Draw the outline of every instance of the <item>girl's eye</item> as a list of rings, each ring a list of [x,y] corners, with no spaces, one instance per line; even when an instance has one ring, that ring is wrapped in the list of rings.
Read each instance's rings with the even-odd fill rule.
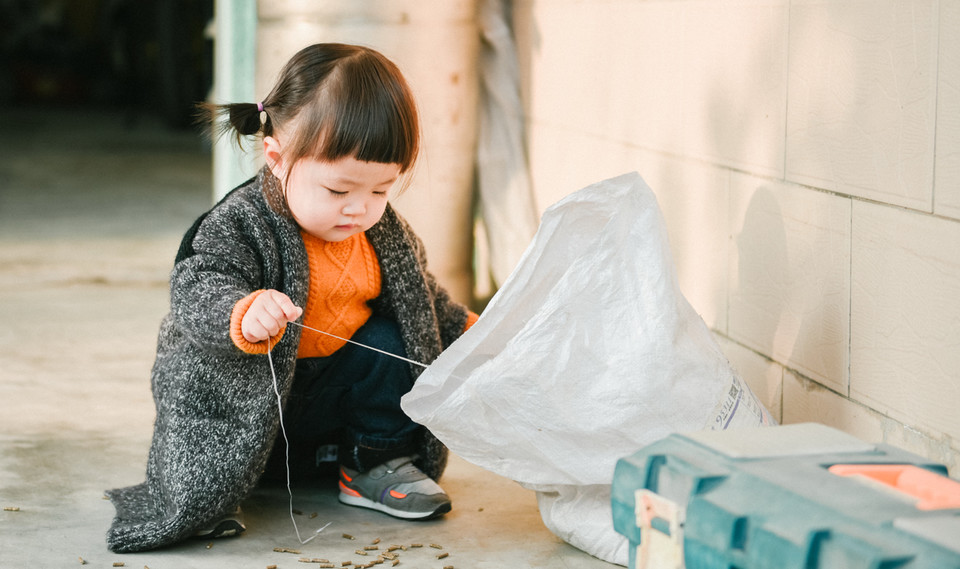
[[[345,196],[349,193],[345,191],[339,191],[331,189],[328,188],[328,190],[333,196],[337,197],[341,197]]]

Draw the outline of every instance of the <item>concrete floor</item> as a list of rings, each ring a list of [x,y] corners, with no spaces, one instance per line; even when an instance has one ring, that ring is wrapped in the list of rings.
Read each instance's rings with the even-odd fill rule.
[[[167,309],[167,276],[182,232],[210,203],[210,156],[193,132],[171,132],[144,117],[131,127],[111,113],[0,111],[0,340],[0,507],[18,507],[20,511],[0,511],[0,568],[68,567],[84,563],[92,567],[124,566],[149,569],[307,567],[298,557],[363,562],[355,551],[379,538],[383,544],[439,543],[443,551],[427,547],[401,552],[401,566],[431,568],[566,567],[584,569],[615,568],[560,541],[542,525],[533,492],[454,457],[442,483],[454,501],[454,511],[442,520],[419,523],[402,522],[377,513],[339,505],[333,486],[293,487],[298,526],[303,537],[332,522],[316,539],[301,547],[289,516],[286,488],[261,488],[244,505],[248,530],[242,537],[212,542],[193,541],[156,552],[120,555],[107,551],[103,537],[113,515],[113,506],[103,498],[103,490],[142,481],[154,414],[148,379],[159,321]],[[273,552],[274,547],[300,548],[301,554]]]

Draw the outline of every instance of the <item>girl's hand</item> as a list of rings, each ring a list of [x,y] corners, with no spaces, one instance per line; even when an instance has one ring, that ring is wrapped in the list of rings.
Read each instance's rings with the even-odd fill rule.
[[[261,342],[277,335],[286,324],[299,318],[302,313],[302,309],[294,304],[286,294],[269,288],[255,298],[243,317],[241,323],[241,331],[243,336],[248,342],[255,343]]]

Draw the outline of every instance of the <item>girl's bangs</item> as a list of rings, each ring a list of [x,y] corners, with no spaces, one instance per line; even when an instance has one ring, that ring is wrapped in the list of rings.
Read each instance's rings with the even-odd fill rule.
[[[401,171],[407,170],[414,162],[417,150],[416,136],[410,126],[410,120],[416,121],[416,117],[410,118],[396,101],[384,96],[373,97],[363,94],[341,96],[339,108],[331,115],[317,149],[320,155],[325,155],[330,159],[352,156],[361,161],[401,164]]]

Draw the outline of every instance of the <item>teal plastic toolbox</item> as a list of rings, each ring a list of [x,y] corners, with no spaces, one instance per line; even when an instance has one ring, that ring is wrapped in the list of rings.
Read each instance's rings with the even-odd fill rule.
[[[947,477],[947,468],[891,446],[869,444],[837,430],[811,423],[774,427],[673,434],[617,462],[612,489],[614,528],[631,542],[630,567],[648,569],[960,569],[960,483]]]

